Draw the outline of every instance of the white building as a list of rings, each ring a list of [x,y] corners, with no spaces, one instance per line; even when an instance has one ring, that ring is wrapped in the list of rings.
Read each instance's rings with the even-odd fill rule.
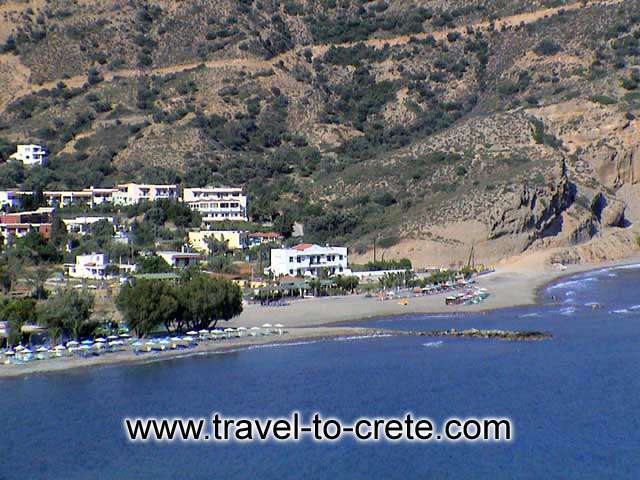
[[[323,270],[329,275],[348,275],[352,272],[347,268],[347,247],[338,247],[322,246],[310,244],[301,244],[291,248],[271,249],[271,265],[268,269],[276,276],[285,275],[317,277]]]
[[[202,257],[199,253],[182,252],[174,251],[158,251],[157,255],[162,258],[171,266],[177,268],[184,268],[193,265],[197,265],[200,261]]]
[[[113,196],[113,203],[117,205],[133,205],[143,201],[147,201],[152,202],[158,199],[178,199],[178,189],[177,185],[162,185],[148,184],[126,183],[117,185],[117,189]]]
[[[32,192],[18,191],[0,191],[0,209],[21,208],[25,197],[32,195]]]
[[[100,205],[112,202],[112,197],[118,189],[104,188],[97,188],[91,187],[76,191],[44,191],[43,194],[49,205],[54,206],[65,207],[74,204],[85,204],[93,208],[97,205]]]
[[[69,276],[73,278],[77,278],[97,280],[105,279],[107,277],[106,273],[106,269],[108,265],[108,257],[104,254],[98,254],[94,253],[89,255],[77,255],[75,264],[64,264]]]
[[[114,224],[114,217],[98,216],[94,217],[88,216],[80,216],[75,218],[63,219],[63,221],[66,227],[68,232],[72,233],[76,233],[80,235],[85,235],[90,232],[92,225],[98,222],[102,221],[106,221],[110,223],[110,224]]]
[[[47,163],[47,152],[45,148],[39,145],[30,144],[28,145],[17,145],[17,152],[10,156],[10,158],[20,161],[26,166],[41,166]]]
[[[247,210],[247,198],[242,192],[242,188],[228,187],[206,187],[202,188],[185,188],[183,192],[183,201],[201,214],[203,225],[210,225],[215,222],[228,220],[233,221],[248,221]]]

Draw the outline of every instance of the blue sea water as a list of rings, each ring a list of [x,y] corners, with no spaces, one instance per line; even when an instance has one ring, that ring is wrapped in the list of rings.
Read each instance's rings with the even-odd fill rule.
[[[0,479],[140,479],[353,478],[384,479],[431,478],[640,478],[640,268],[598,270],[560,281],[543,292],[538,305],[489,313],[385,318],[367,322],[372,326],[403,329],[470,328],[534,329],[552,332],[553,341],[518,342],[412,337],[395,337],[345,341],[330,341],[168,361],[145,365],[108,367],[0,381]],[[363,443],[348,440],[321,445],[307,440],[296,443],[214,444],[134,444],[127,442],[121,421],[124,416],[209,416],[214,410],[229,416],[286,416],[294,409],[306,414],[317,411],[349,421],[361,416],[400,416],[408,411],[440,421],[452,416],[509,416],[514,422],[515,440],[509,444]],[[590,302],[602,303],[603,309],[592,310]]]

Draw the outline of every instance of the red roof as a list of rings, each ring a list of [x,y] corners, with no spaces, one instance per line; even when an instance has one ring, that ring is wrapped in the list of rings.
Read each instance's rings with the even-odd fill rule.
[[[311,247],[313,247],[313,244],[305,243],[303,243],[293,247],[294,249],[299,251],[303,251]]]

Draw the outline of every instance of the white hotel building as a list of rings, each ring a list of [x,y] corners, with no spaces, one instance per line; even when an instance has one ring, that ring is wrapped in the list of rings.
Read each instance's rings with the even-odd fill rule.
[[[194,210],[198,211],[202,217],[202,222],[204,226],[211,225],[216,222],[228,220],[233,221],[248,221],[247,210],[247,198],[242,192],[242,188],[230,187],[206,187],[202,188],[185,188],[183,191],[183,201],[187,204]]]
[[[39,145],[31,144],[26,145],[17,145],[17,151],[9,158],[20,161],[26,166],[41,166],[47,163],[47,152],[45,148]]]
[[[326,271],[328,275],[347,275],[352,272],[347,268],[347,247],[337,247],[323,246],[308,244],[301,244],[291,248],[271,249],[271,265],[268,269],[276,276],[286,275],[316,277],[322,270]]]
[[[140,202],[145,201],[153,202],[158,199],[178,199],[178,188],[176,184],[170,185],[140,184],[134,183],[118,184],[117,189],[113,194],[113,203],[117,205],[134,205]]]
[[[87,255],[80,255],[76,256],[76,261],[72,264],[65,264],[65,267],[69,276],[75,278],[98,280],[107,278],[106,269],[109,263],[108,258],[105,254],[92,253]]]

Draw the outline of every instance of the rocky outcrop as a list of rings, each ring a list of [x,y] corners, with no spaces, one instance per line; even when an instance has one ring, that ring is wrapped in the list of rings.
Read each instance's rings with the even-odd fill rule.
[[[415,334],[419,336],[438,337],[461,337],[485,339],[495,339],[515,341],[534,341],[552,339],[552,334],[547,332],[535,331],[509,331],[493,329],[472,329],[458,330],[454,329],[429,331],[423,332],[418,332]]]
[[[603,227],[621,227],[625,226],[625,210],[626,208],[624,203],[611,197],[607,197],[604,193],[600,192],[592,199],[591,209],[594,215]]]
[[[558,224],[561,214],[572,205],[575,199],[575,187],[568,179],[564,164],[559,167],[559,173],[551,178],[550,184],[539,187],[521,186],[506,207],[498,207],[491,216],[489,239],[497,239],[506,235],[516,235],[525,234],[528,238],[529,244],[555,227],[560,228]]]
[[[637,235],[630,229],[627,228],[623,229],[613,229],[599,233],[597,237],[585,243],[567,248],[564,248],[553,254],[549,259],[550,263],[570,264],[589,263],[593,263],[616,260],[637,254],[639,248]]]

